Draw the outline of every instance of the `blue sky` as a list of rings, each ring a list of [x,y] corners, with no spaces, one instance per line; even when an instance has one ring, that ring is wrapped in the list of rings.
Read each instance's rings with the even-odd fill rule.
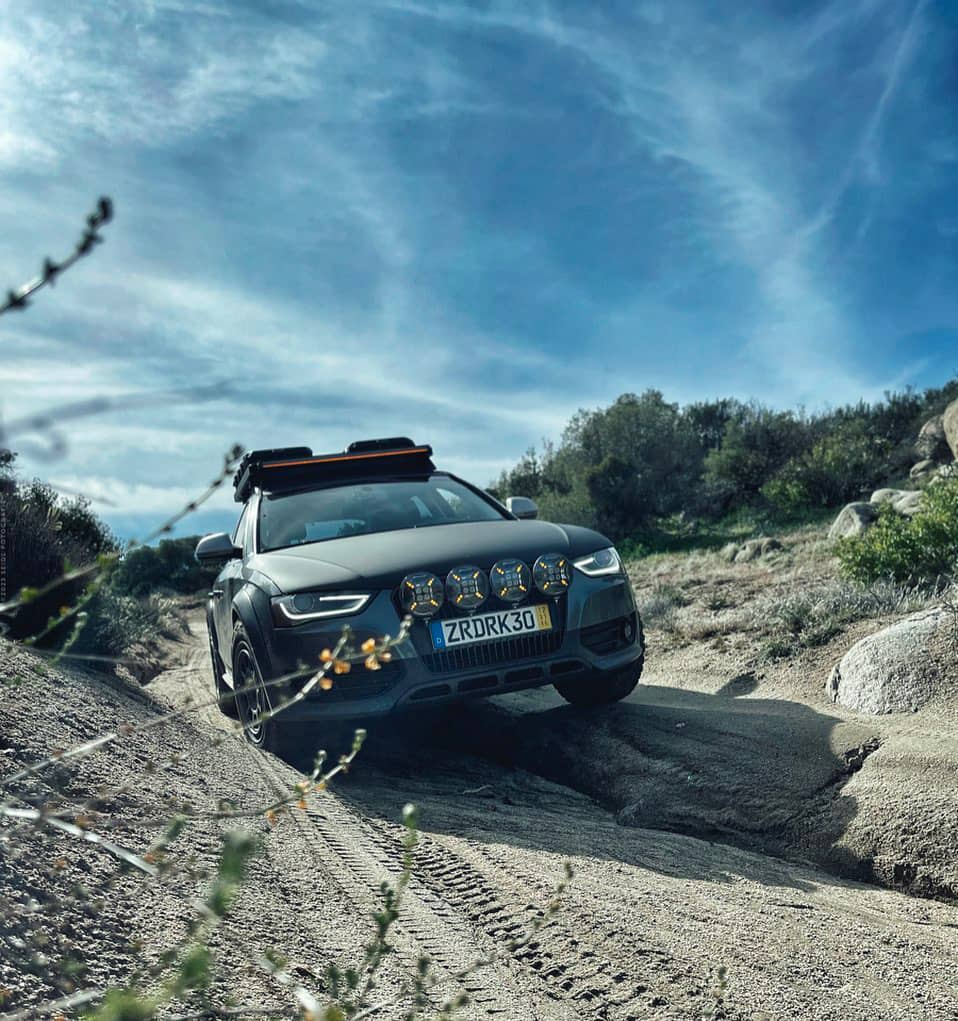
[[[37,0],[28,5],[0,2],[0,281],[11,287],[35,273],[44,254],[65,255],[96,195],[111,194],[118,210],[106,244],[21,315],[0,319],[0,396],[6,422],[61,402],[218,383],[223,394],[198,404],[166,398],[65,426],[68,456],[48,461],[36,436],[14,437],[24,471],[105,500],[96,506],[123,534],[135,534],[203,487],[231,442],[338,449],[355,437],[404,433],[435,445],[438,461],[484,485],[542,437],[557,438],[572,412],[654,386],[678,402],[728,395],[808,409],[881,395],[884,389],[941,384],[958,370],[958,195],[958,3],[952,0],[713,3],[283,2],[128,0],[71,5]],[[225,493],[194,527],[211,526],[233,507]]]

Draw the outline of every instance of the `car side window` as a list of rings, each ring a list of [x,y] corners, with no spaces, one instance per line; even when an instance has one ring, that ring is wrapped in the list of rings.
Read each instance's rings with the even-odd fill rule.
[[[244,507],[233,533],[232,538],[233,545],[245,549],[245,542],[247,530],[247,525],[249,517],[249,502]]]

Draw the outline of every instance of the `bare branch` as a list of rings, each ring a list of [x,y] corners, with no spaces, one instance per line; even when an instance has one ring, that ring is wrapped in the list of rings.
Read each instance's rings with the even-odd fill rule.
[[[58,276],[71,267],[80,259],[89,254],[95,246],[103,241],[99,232],[101,227],[110,222],[113,216],[113,204],[110,198],[101,196],[94,211],[87,217],[85,229],[70,256],[58,264],[47,256],[40,274],[17,289],[8,291],[5,303],[0,306],[0,315],[13,311],[21,311],[28,306],[30,297],[45,285],[53,286]]]

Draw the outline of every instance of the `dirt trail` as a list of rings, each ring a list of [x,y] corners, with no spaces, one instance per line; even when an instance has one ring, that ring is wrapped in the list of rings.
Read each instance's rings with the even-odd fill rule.
[[[707,1001],[709,967],[725,965],[731,973],[726,1016],[742,1018],[877,1019],[958,1018],[958,908],[836,878],[814,868],[690,835],[618,824],[614,813],[581,791],[598,789],[595,751],[607,749],[610,792],[631,763],[644,791],[675,783],[680,769],[692,770],[690,789],[700,791],[706,778],[695,749],[710,762],[738,763],[782,809],[773,826],[758,819],[762,798],[744,796],[754,782],[739,783],[738,804],[720,804],[736,792],[726,783],[712,800],[715,839],[732,816],[737,833],[753,825],[761,840],[784,831],[808,792],[823,792],[842,775],[840,747],[856,745],[868,729],[781,712],[775,721],[773,707],[722,708],[716,700],[679,703],[649,689],[639,699],[610,711],[581,715],[557,708],[546,692],[376,725],[354,770],[330,793],[311,798],[306,812],[284,819],[266,836],[266,867],[233,928],[256,933],[266,910],[306,975],[320,973],[323,960],[348,956],[361,943],[380,879],[399,870],[402,803],[417,803],[423,829],[415,875],[403,913],[393,974],[423,952],[437,962],[450,992],[453,972],[520,931],[546,903],[567,859],[577,871],[561,913],[536,942],[466,980],[476,1018],[699,1018]],[[270,788],[288,788],[297,776],[292,765],[232,741],[218,749],[217,783],[229,779],[230,788],[207,794],[251,800]],[[188,664],[159,676],[149,687],[161,700],[179,704],[188,696],[208,695],[210,686],[201,621],[194,621]],[[768,738],[768,726],[802,738],[781,743],[782,783],[748,757],[750,727]],[[194,723],[200,733],[221,733],[225,719],[211,710]],[[821,762],[805,762],[808,735],[835,751]],[[667,737],[688,732],[678,753],[662,754]]]

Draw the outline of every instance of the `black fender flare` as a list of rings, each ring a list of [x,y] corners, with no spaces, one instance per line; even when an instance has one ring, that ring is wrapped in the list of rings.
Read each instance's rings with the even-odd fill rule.
[[[267,643],[263,634],[263,625],[257,614],[251,594],[247,587],[243,587],[234,598],[231,609],[233,622],[239,621],[252,648],[261,675],[265,680],[273,677],[272,663]],[[232,649],[231,651],[231,669],[232,667]]]

